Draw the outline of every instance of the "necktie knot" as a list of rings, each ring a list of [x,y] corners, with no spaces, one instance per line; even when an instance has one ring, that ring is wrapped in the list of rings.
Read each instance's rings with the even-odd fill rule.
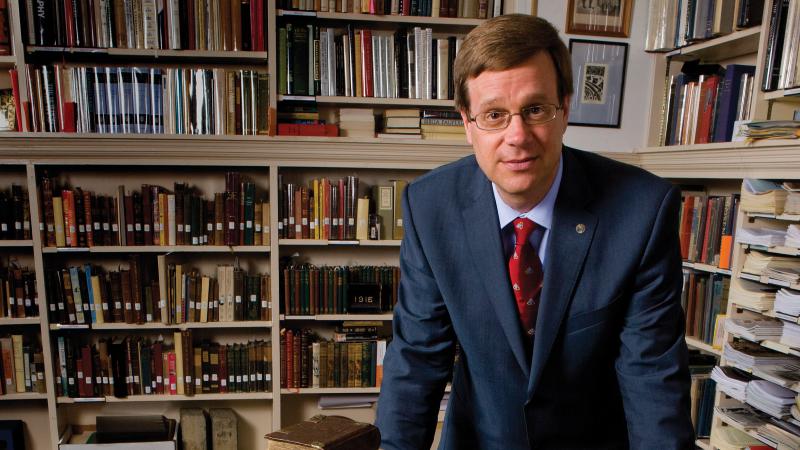
[[[536,228],[536,223],[529,219],[524,217],[519,217],[513,220],[513,227],[516,239],[516,245],[518,246],[523,244],[528,241],[532,233]]]

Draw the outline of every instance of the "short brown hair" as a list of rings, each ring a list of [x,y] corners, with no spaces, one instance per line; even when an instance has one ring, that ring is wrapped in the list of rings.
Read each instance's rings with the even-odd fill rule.
[[[455,106],[458,111],[469,111],[469,96],[466,82],[488,70],[496,71],[510,69],[521,65],[530,58],[543,51],[547,52],[553,61],[556,71],[559,102],[573,93],[570,53],[559,36],[555,27],[546,20],[534,16],[519,14],[511,14],[496,17],[488,20],[470,32],[463,41],[454,63]]]

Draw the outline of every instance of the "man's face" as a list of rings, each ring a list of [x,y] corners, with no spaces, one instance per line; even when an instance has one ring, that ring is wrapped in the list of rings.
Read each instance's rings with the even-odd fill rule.
[[[548,104],[563,105],[563,110],[557,110],[555,120],[537,125],[527,125],[519,115],[512,116],[511,121],[507,128],[495,131],[481,130],[462,112],[468,142],[473,145],[478,164],[489,179],[494,182],[501,197],[510,206],[520,211],[525,211],[538,204],[548,191],[556,175],[562,146],[562,138],[567,125],[569,98],[558,99],[556,69],[547,52],[539,52],[520,66],[502,71],[485,71],[478,76],[467,81],[471,116],[490,111],[499,111],[518,113],[524,108],[534,105]]]

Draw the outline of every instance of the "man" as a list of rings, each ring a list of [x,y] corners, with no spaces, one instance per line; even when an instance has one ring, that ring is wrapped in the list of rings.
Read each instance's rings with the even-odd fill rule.
[[[542,19],[518,14],[491,19],[468,34],[455,61],[456,105],[476,154],[428,173],[409,185],[403,197],[405,235],[400,252],[401,277],[400,296],[393,322],[394,336],[387,352],[376,421],[386,450],[430,448],[441,396],[453,370],[452,386],[440,443],[443,449],[616,449],[620,448],[663,449],[694,448],[689,409],[689,379],[680,303],[681,275],[677,226],[680,196],[678,189],[645,171],[562,145],[572,91],[569,54],[554,28]],[[452,364],[456,340],[461,348],[455,368]]]

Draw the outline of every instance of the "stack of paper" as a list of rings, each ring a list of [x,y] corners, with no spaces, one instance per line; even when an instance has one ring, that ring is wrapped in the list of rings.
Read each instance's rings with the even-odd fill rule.
[[[758,275],[762,275],[766,270],[771,269],[777,274],[782,277],[784,273],[789,277],[800,272],[800,259],[789,256],[783,256],[775,255],[758,251],[751,251],[747,254],[742,268],[742,272]]]
[[[737,305],[758,311],[767,311],[773,309],[775,294],[778,289],[763,285],[759,283],[734,277],[731,282],[729,301]]]
[[[756,429],[760,426],[765,425],[771,418],[765,414],[753,409],[749,406],[745,405],[741,407],[730,407],[726,408],[720,407],[716,407],[715,410],[720,413],[723,414],[741,426],[744,430],[752,430]]]
[[[779,230],[763,228],[749,228],[743,227],[736,231],[736,241],[745,244],[761,245],[769,247],[785,245],[787,232],[783,230]]]
[[[795,139],[800,137],[800,121],[784,120],[769,120],[767,121],[755,121],[744,124],[742,130],[742,134],[750,141],[766,139]]]
[[[763,275],[773,280],[794,284],[798,283],[800,280],[800,267],[794,267],[788,265],[769,267],[763,271]]]
[[[785,322],[780,339],[780,343],[788,346],[794,348],[800,348],[800,327],[797,323]]]
[[[786,315],[788,319],[800,317],[800,292],[791,289],[783,288],[776,293],[774,305],[774,309],[777,314]]]
[[[790,363],[795,362],[796,358],[771,351],[757,344],[751,342],[739,340],[740,341],[726,342],[723,349],[723,355],[729,364],[751,372],[754,366],[775,365]]]
[[[762,437],[768,441],[776,444],[778,449],[796,449],[800,448],[800,437],[797,436],[799,431],[796,427],[792,427],[792,425],[782,421],[777,421],[774,423],[766,424],[759,427],[757,430],[758,435]]]
[[[746,393],[746,402],[758,409],[774,417],[781,418],[789,416],[791,407],[795,401],[795,392],[791,390],[777,385],[769,381],[763,380],[754,380],[747,384]]]
[[[787,181],[782,184],[783,189],[787,191],[787,196],[786,201],[784,207],[784,214],[800,214],[800,183],[796,182],[791,182]]]
[[[781,320],[764,317],[765,318],[745,318],[739,317],[737,318],[727,318],[724,325],[726,331],[749,340],[758,341],[775,338],[775,340],[781,337],[782,333],[783,323]]]
[[[779,214],[783,213],[787,192],[780,184],[766,180],[754,179],[746,178],[743,182],[740,204],[740,209],[745,212],[754,212],[772,214]]]
[[[773,365],[757,366],[753,368],[753,374],[761,378],[786,388],[793,389],[800,383],[800,360],[796,360],[792,363]]]
[[[749,374],[733,367],[724,366],[715,366],[711,373],[711,377],[717,384],[719,390],[739,401],[744,402],[746,393],[746,385],[754,378]]]
[[[800,227],[796,224],[790,224],[787,228],[787,230],[784,245],[788,247],[800,248]],[[797,195],[800,196],[800,194]]]

